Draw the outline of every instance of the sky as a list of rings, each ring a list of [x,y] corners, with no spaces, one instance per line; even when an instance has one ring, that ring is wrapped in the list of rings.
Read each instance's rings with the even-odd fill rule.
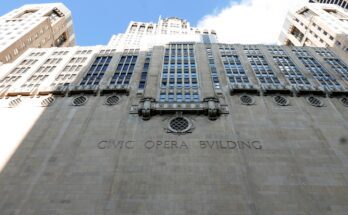
[[[229,43],[265,43],[269,44],[276,43],[278,37],[288,9],[307,0],[173,0],[125,0],[121,1],[117,0],[58,0],[67,6],[72,12],[77,44],[82,46],[89,45],[102,45],[107,43],[113,34],[121,33],[125,31],[130,21],[157,22],[160,15],[164,17],[176,16],[188,20],[192,26],[196,26],[204,28],[215,29],[218,34],[219,41]],[[56,2],[49,0],[0,0],[0,14],[2,15],[25,4]]]
[[[247,43],[252,44],[276,44],[282,27],[289,10],[293,10],[299,6],[305,4],[309,0],[244,0],[236,2],[232,0],[229,5],[212,14],[209,14],[202,18],[198,23],[198,27],[213,28],[217,31],[219,40],[220,42],[233,43],[239,43],[243,44]]]

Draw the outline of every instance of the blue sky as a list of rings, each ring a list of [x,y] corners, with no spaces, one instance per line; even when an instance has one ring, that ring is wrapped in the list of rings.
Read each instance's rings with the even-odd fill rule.
[[[78,45],[89,45],[106,44],[113,33],[114,34],[124,32],[130,20],[139,21],[157,21],[159,16],[165,17],[174,16],[180,17],[189,20],[194,27],[205,15],[212,14],[221,9],[230,5],[231,0],[144,0],[96,0],[92,1],[82,0],[57,0],[63,3],[72,11],[75,31]],[[58,1],[42,0],[0,0],[0,14],[2,15],[25,4],[44,3]]]

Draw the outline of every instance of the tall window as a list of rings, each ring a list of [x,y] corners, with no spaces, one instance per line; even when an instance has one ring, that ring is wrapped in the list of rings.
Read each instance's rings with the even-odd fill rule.
[[[199,88],[197,70],[195,57],[194,48],[193,44],[170,44],[165,50],[163,68],[161,76],[160,91],[160,102],[200,102]]]
[[[273,59],[274,61],[277,65],[280,70],[284,75],[290,83],[292,85],[306,86],[310,86],[311,85],[307,78],[303,75],[290,59],[289,57],[279,56],[273,56]]]
[[[219,80],[217,69],[216,67],[214,58],[211,47],[209,46],[210,47],[206,47],[207,54],[208,58],[208,62],[209,64],[211,77],[213,84],[214,89],[220,89],[221,87]]]
[[[333,70],[339,74],[345,81],[348,81],[348,66],[338,58],[329,50],[325,48],[315,48],[317,54],[318,54],[324,58],[325,62],[329,64]]]
[[[210,37],[209,35],[202,35],[203,41],[203,43],[208,44],[212,43],[211,42]]]
[[[80,84],[81,86],[85,86],[90,85],[95,86],[99,85],[99,84],[103,77],[112,59],[112,57],[110,56],[101,56],[97,57],[92,65],[89,70],[83,78]]]
[[[151,51],[147,52],[147,53],[145,61],[141,75],[141,76],[138,88],[142,90],[144,89],[146,84],[148,73],[149,68],[152,56],[152,51]]]
[[[341,61],[340,59],[334,58],[325,58],[325,60],[337,73],[341,75],[342,78],[346,81],[348,81],[348,66]]]
[[[250,83],[249,79],[235,50],[231,45],[220,45],[220,53],[222,57],[222,61],[224,65],[225,71],[227,75],[228,79],[231,84],[250,84]]]
[[[293,48],[292,50],[294,53],[300,60],[304,65],[309,72],[311,72],[314,77],[322,86],[331,87],[336,86],[336,87],[340,86],[340,85],[335,78],[328,73],[320,63],[305,50],[302,48]]]
[[[272,70],[270,66],[258,48],[254,46],[244,46],[244,51],[247,55],[247,57],[255,74],[261,85],[280,85],[280,82],[273,71]]]
[[[117,67],[115,72],[114,73],[110,82],[111,85],[121,85],[128,86],[133,75],[136,62],[138,57],[136,56],[138,55],[123,55],[120,60]]]
[[[307,86],[311,85],[307,78],[304,76],[293,62],[286,54],[282,48],[278,46],[268,46],[268,50],[273,56],[273,60],[280,70],[284,75],[291,85]]]

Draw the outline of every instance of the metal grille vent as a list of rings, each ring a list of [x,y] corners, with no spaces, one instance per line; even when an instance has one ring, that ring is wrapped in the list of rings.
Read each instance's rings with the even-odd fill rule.
[[[169,127],[172,132],[181,133],[185,132],[189,130],[191,126],[191,124],[188,119],[187,119],[183,117],[177,117],[170,120],[169,125]]]
[[[9,102],[9,107],[12,108],[13,108],[19,105],[22,101],[20,98],[15,98],[17,99],[13,99],[13,100]]]
[[[250,105],[254,104],[254,101],[252,97],[248,95],[242,95],[241,97],[240,95],[240,100],[243,105]]]
[[[321,107],[323,106],[323,102],[319,99],[313,96],[309,96],[311,97],[307,97],[307,99],[308,103],[315,107]]]
[[[274,98],[274,102],[280,106],[287,106],[289,103],[288,99],[286,97],[282,96],[275,96]]]
[[[85,96],[78,96],[77,98],[76,96],[73,100],[72,104],[75,106],[80,106],[84,105],[87,101],[87,97]]]
[[[44,99],[41,101],[41,106],[43,107],[47,107],[51,105],[55,102],[55,98],[53,97],[49,97]]]
[[[342,98],[341,98],[340,102],[341,100],[341,102],[344,106],[348,107],[348,98],[346,97]]]
[[[108,105],[113,106],[111,105],[116,105],[119,101],[119,97],[115,95],[113,95],[108,97],[107,96],[105,104]]]

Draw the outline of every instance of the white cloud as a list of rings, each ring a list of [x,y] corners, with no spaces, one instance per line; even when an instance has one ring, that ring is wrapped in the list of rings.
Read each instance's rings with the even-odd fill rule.
[[[288,10],[299,4],[308,2],[308,0],[243,0],[239,3],[232,1],[229,6],[216,13],[205,16],[198,22],[198,27],[202,28],[213,29],[217,31],[219,42],[233,43],[266,44],[272,44],[276,43],[286,16]]]

